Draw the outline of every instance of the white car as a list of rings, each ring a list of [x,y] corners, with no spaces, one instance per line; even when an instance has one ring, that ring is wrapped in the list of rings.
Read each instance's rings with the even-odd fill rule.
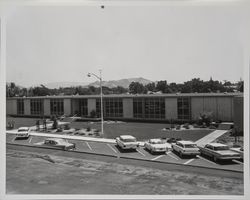
[[[170,149],[171,149],[171,144],[167,143],[166,140],[163,140],[159,138],[160,139],[150,139],[149,141],[145,142],[145,149],[146,149],[152,153],[152,154],[155,153],[164,153]]]
[[[216,143],[208,143],[210,144],[206,144],[204,147],[200,147],[201,156],[202,155],[204,155],[210,157],[216,162],[216,161],[227,160],[240,159],[240,154],[234,151],[230,150],[229,146],[225,145],[226,144]]]
[[[122,135],[116,138],[116,142],[118,146],[119,147],[124,150],[127,149],[134,150],[132,149],[136,150],[139,146],[139,144],[136,139],[136,138],[130,135]]]
[[[29,137],[30,129],[29,127],[22,127],[18,128],[16,135],[16,138],[28,138]]]
[[[177,152],[181,158],[182,157],[185,155],[188,156],[195,156],[200,154],[200,150],[199,149],[195,143],[191,141],[187,141],[181,140],[183,141],[177,141],[176,143],[172,143],[172,147],[173,151]]]

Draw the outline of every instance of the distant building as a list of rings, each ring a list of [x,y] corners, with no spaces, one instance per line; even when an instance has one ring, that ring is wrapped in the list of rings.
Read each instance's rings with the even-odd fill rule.
[[[173,120],[182,121],[186,121],[197,120],[201,113],[208,112],[213,114],[213,120],[218,120],[231,122],[235,120],[235,113],[238,114],[238,96],[243,94],[241,93],[192,93],[190,94],[178,93],[176,94],[147,94],[133,95],[129,94],[117,95],[104,95],[103,99],[104,101],[104,118],[108,119],[127,120],[140,120],[163,121]],[[100,95],[74,95],[72,96],[56,96],[34,97],[17,97],[7,98],[6,107],[6,111],[7,115],[24,116],[40,116],[63,115],[63,114],[70,115],[78,114],[78,116],[89,117],[94,112],[98,116],[100,116]]]

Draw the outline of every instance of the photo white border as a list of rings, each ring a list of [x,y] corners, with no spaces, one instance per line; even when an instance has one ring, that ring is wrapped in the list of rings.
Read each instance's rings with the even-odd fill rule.
[[[1,65],[0,70],[0,78],[1,82],[0,87],[0,111],[1,115],[0,119],[0,129],[2,134],[0,134],[0,153],[1,157],[0,174],[0,195],[0,199],[71,199],[250,199],[250,194],[249,190],[250,186],[249,175],[249,92],[250,58],[249,41],[246,40],[246,44],[244,47],[244,118],[244,150],[245,154],[244,165],[244,196],[223,195],[219,196],[215,195],[144,195],[64,195],[17,195],[5,194],[6,190],[5,186],[6,180],[6,138],[5,134],[6,118],[6,86],[5,88],[6,80],[6,17],[9,8],[21,6],[98,6],[102,5],[115,6],[186,6],[237,6],[247,6],[250,8],[247,0],[140,0],[88,0],[42,0],[4,0],[0,2],[1,29],[0,52],[0,61]],[[246,32],[250,34],[249,26]],[[246,39],[250,39],[250,38],[243,38]]]

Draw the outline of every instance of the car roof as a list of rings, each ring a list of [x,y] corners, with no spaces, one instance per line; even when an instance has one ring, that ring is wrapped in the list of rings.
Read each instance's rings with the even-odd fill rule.
[[[19,127],[18,130],[21,129],[29,129],[29,127]]]
[[[195,144],[195,143],[191,141],[186,141],[182,140],[177,142],[180,143],[184,145],[189,144]]]
[[[151,142],[156,142],[161,141],[163,140],[159,138],[156,138],[148,140]]]
[[[121,135],[120,138],[123,139],[134,139],[136,138],[130,135]]]
[[[227,146],[227,145],[220,143],[207,143],[210,145],[215,147],[226,146]]]

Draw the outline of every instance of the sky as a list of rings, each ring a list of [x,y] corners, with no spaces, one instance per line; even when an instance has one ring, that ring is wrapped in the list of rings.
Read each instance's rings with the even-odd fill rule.
[[[16,8],[7,16],[6,35],[6,82],[13,82],[26,87],[53,82],[90,82],[97,81],[93,78],[88,78],[86,73],[90,72],[98,74],[102,68],[103,80],[116,80],[126,78],[142,77],[152,81],[163,80],[180,83],[197,77],[207,81],[211,77],[216,80],[227,80],[235,82],[243,78],[243,66],[244,48],[246,36],[245,30],[246,24],[246,10],[240,6],[223,6],[107,6],[103,9],[99,6],[25,6]]]

